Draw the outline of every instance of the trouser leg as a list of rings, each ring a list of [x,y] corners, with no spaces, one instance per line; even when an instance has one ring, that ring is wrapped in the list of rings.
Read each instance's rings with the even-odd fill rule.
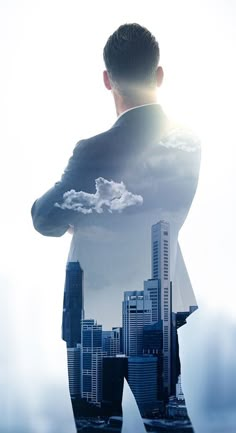
[[[119,362],[114,361],[115,365],[113,369],[109,365],[110,357],[107,363],[104,357],[103,364],[103,375],[98,377],[90,370],[81,369],[81,362],[80,347],[74,348],[67,348],[68,371],[70,395],[76,427],[78,432],[91,433],[101,432],[114,433],[121,433],[122,425],[122,398],[124,379],[123,371]],[[96,387],[102,387],[97,393]]]

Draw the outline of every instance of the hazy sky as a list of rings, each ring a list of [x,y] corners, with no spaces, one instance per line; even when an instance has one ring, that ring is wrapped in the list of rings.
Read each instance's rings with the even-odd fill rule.
[[[234,252],[235,244],[235,142],[235,45],[236,31],[235,27],[236,5],[234,1],[177,1],[160,0],[143,2],[81,1],[21,1],[1,0],[0,5],[1,63],[0,95],[1,138],[1,248],[0,295],[2,384],[0,394],[1,407],[7,401],[7,408],[0,422],[0,432],[48,433],[74,431],[67,387],[65,348],[60,336],[65,264],[70,242],[70,234],[58,239],[42,237],[33,229],[30,212],[33,201],[55,183],[60,177],[77,141],[106,129],[114,123],[116,116],[111,95],[104,89],[102,81],[102,49],[108,36],[122,23],[135,21],[148,27],[156,36],[160,43],[161,63],[165,71],[165,81],[160,92],[160,101],[167,112],[193,127],[202,138],[202,164],[198,191],[180,237],[182,250],[199,306],[206,305],[209,321],[212,313],[218,312],[221,322],[229,322],[227,329],[229,340],[235,314]],[[54,394],[55,389],[63,411],[63,417],[59,418],[60,410],[55,415]],[[190,337],[188,344],[193,344]]]

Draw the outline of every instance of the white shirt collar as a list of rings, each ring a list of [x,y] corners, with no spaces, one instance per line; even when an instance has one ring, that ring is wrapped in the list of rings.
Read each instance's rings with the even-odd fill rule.
[[[155,103],[151,103],[139,105],[128,109],[121,113],[117,118],[117,120],[124,114],[128,112],[129,111],[133,110],[137,108],[151,105],[158,105],[158,104],[156,101]]]

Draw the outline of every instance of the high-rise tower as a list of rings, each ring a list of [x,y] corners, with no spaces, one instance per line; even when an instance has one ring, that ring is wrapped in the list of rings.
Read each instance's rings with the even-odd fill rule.
[[[81,321],[82,327],[81,358],[81,364],[82,368],[81,373],[81,390],[82,398],[84,398],[89,402],[99,405],[101,404],[102,394],[102,361],[103,357],[102,346],[102,325],[97,324],[94,319],[85,319]]]
[[[106,353],[106,356],[110,356],[114,357],[119,354],[121,353],[121,328],[119,327],[113,327],[111,331],[103,331],[102,336],[102,344],[103,352]]]
[[[78,261],[74,262],[67,262],[64,296],[63,311],[62,336],[63,340],[65,340],[68,348],[77,347],[77,344],[81,343],[81,321],[84,317],[83,302],[83,271]]]
[[[78,347],[68,348],[67,349],[67,359],[68,369],[69,387],[70,395],[72,399],[75,398],[80,398],[81,396],[81,346],[79,343]]]
[[[153,323],[157,322],[161,320],[161,293],[160,280],[156,279],[149,279],[144,281],[144,294],[149,296],[152,302],[152,321]]]
[[[143,417],[145,416],[145,412],[149,412],[156,407],[157,399],[157,357],[150,355],[144,356],[134,356],[128,357],[128,382],[137,402],[140,411]]]
[[[152,279],[159,280],[160,284],[161,319],[163,322],[163,382],[164,390],[168,396],[171,392],[171,313],[172,309],[171,300],[172,298],[170,276],[170,226],[168,222],[162,220],[152,226],[151,235],[151,251],[152,273]]]
[[[148,292],[145,296],[143,291],[125,291],[124,294],[124,300],[122,304],[123,335],[124,340],[124,353],[128,356],[133,356],[142,355],[143,351],[143,331],[144,325],[152,323],[152,300],[151,302]]]

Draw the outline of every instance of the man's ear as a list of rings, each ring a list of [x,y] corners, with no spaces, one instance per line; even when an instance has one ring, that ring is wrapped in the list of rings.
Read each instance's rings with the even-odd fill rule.
[[[164,72],[162,67],[160,66],[159,66],[156,71],[156,79],[157,87],[160,87],[163,81],[164,76]]]
[[[103,79],[105,87],[109,90],[111,90],[112,89],[110,81],[107,70],[104,70],[103,73]]]

